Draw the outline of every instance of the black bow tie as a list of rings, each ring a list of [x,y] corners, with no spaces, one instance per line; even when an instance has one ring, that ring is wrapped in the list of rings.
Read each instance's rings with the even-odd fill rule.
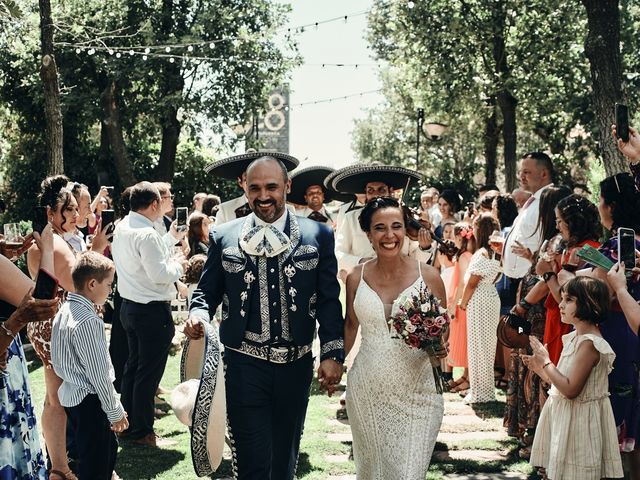
[[[308,215],[308,218],[316,221],[322,223],[326,223],[329,219],[324,215],[317,211],[313,211],[312,213]]]
[[[236,218],[240,218],[248,216],[252,211],[251,210],[248,203],[245,203],[245,204],[234,210],[236,217]]]

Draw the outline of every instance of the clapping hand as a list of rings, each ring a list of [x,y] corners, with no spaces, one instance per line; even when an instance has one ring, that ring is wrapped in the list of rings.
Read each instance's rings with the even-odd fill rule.
[[[532,355],[522,355],[521,357],[526,366],[542,377],[544,365],[550,361],[548,352],[546,346],[541,343],[536,336],[530,336],[530,343],[533,353]]]

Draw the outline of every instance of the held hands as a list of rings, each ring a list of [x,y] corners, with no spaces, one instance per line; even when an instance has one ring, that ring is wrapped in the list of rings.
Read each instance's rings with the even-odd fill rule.
[[[613,137],[616,142],[620,152],[632,162],[637,162],[640,158],[640,135],[637,130],[632,127],[629,127],[629,141],[625,142],[621,139],[617,137],[616,125],[612,125],[611,129]]]
[[[129,425],[128,419],[127,417],[127,413],[125,412],[124,416],[119,420],[111,425],[111,430],[117,433],[123,432],[124,431],[128,429]]]
[[[204,329],[201,323],[201,320],[193,316],[189,316],[184,326],[183,333],[189,338],[195,340],[201,338],[204,334]]]
[[[317,372],[321,390],[326,391],[330,397],[336,390],[336,388],[340,381],[342,376],[343,368],[341,364],[332,359],[326,359],[321,362]]]

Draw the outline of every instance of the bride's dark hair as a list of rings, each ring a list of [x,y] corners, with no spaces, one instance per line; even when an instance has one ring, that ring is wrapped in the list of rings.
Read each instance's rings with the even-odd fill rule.
[[[359,218],[359,223],[363,231],[368,232],[370,231],[372,218],[375,212],[382,209],[389,208],[401,208],[397,200],[391,197],[376,197],[368,202],[363,208]]]

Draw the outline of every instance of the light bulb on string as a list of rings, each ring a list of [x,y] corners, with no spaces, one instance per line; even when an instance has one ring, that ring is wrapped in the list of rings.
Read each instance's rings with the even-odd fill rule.
[[[143,54],[142,59],[146,61],[148,57],[146,56],[148,55],[144,55]]]
[[[117,59],[121,58],[121,53],[119,52],[116,53],[116,58],[119,58]]]
[[[407,7],[410,9],[413,9],[415,5],[416,4],[412,1],[410,1],[407,3]]]
[[[169,60],[170,63],[174,63],[175,61],[174,57],[170,57]]]
[[[88,54],[90,55],[94,55],[95,53],[95,49],[92,48],[88,50]]]
[[[78,48],[75,50],[76,54],[80,54],[81,53],[81,49],[79,48]]]
[[[167,46],[165,49],[165,52],[168,53],[171,51],[171,48]]]
[[[191,45],[190,44],[187,48],[188,52],[192,52],[194,51],[194,47]]]
[[[133,56],[134,55],[134,51],[133,50],[129,50],[129,52],[128,52],[130,56]]]
[[[145,48],[144,52],[146,53],[144,54],[149,54],[150,52],[150,48]]]
[[[109,55],[113,55],[114,53],[115,52],[111,49],[109,49],[108,52]]]

